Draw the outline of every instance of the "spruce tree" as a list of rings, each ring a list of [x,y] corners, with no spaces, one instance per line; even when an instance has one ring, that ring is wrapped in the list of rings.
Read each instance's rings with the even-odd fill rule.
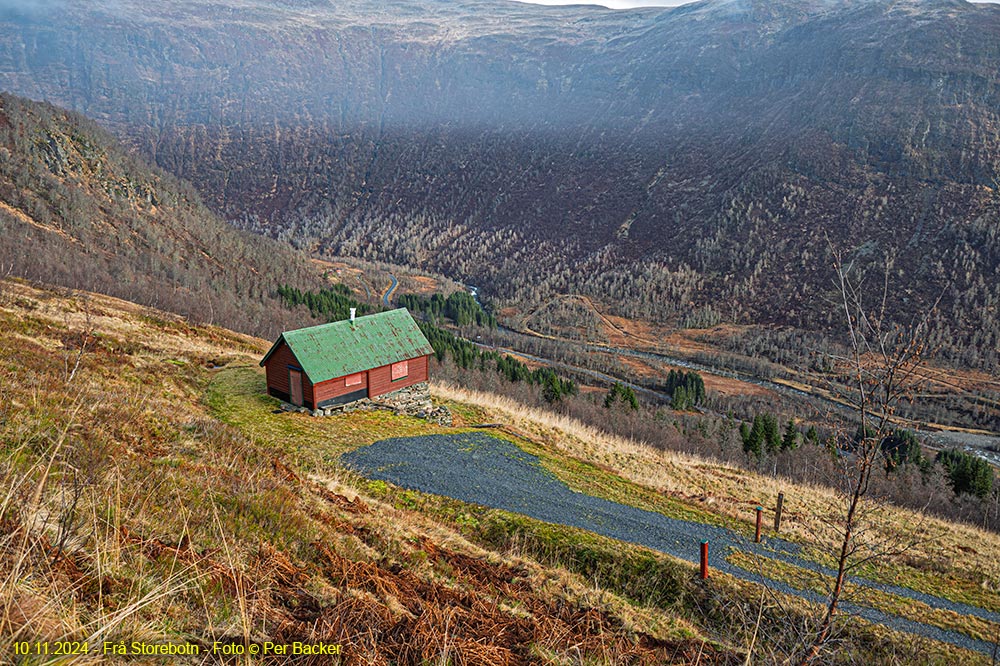
[[[766,449],[769,454],[773,454],[779,450],[781,446],[781,435],[777,419],[769,413],[765,413],[762,417],[764,432],[764,442]]]
[[[674,390],[672,398],[672,407],[673,409],[682,411],[687,409],[689,402],[687,390],[682,386],[677,386]]]
[[[611,407],[619,396],[620,384],[616,381],[608,391],[605,397],[603,405],[606,409],[610,409]]]
[[[637,398],[633,389],[629,386],[623,386],[622,388],[621,395],[623,400],[632,411],[638,411],[639,407]]]
[[[796,449],[799,444],[799,434],[793,420],[789,419],[787,423],[784,435],[782,439],[781,446],[781,451],[788,451]]]
[[[748,440],[744,446],[745,452],[752,453],[755,457],[759,459],[763,452],[766,439],[766,434],[763,416],[758,413],[755,417],[748,436]]]

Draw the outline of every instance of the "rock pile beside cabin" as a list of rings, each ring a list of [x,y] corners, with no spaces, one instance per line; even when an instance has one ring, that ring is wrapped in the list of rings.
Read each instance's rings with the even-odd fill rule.
[[[374,399],[364,398],[342,405],[336,405],[314,410],[296,406],[286,402],[282,402],[282,408],[287,411],[296,411],[317,416],[326,416],[357,411],[369,411],[379,409],[392,411],[397,414],[412,416],[429,420],[448,426],[452,425],[452,415],[446,407],[440,406],[436,407],[432,404],[428,382],[420,382],[410,386],[378,396]]]

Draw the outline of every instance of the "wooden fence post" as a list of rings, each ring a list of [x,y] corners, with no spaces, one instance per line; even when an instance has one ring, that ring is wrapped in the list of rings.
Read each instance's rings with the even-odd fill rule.
[[[774,520],[774,526],[775,532],[779,532],[782,514],[784,496],[783,492],[779,492],[777,498],[777,502]]]
[[[700,578],[704,580],[708,578],[708,541],[701,541],[701,559]]]
[[[756,510],[756,523],[755,542],[760,544],[761,540],[762,519],[763,507],[757,505]]]

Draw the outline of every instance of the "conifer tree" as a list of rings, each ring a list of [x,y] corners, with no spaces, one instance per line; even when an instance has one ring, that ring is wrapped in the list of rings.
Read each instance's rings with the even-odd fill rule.
[[[689,405],[689,400],[687,392],[684,386],[677,386],[673,392],[671,405],[673,409],[682,411],[687,409]]]
[[[781,446],[781,435],[777,419],[769,413],[766,413],[761,416],[764,433],[764,444],[768,454],[773,454],[779,450]]]
[[[755,415],[753,423],[749,430],[748,436],[744,443],[744,451],[749,454],[753,455],[759,459],[763,452],[764,445],[766,438],[764,422],[761,414]]]
[[[790,451],[798,448],[799,442],[799,434],[793,420],[789,419],[786,425],[785,431],[782,439],[781,446],[781,451]]]

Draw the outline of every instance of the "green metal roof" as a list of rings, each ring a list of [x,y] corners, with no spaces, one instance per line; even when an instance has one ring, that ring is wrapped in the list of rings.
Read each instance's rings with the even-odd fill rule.
[[[434,351],[405,307],[357,318],[353,321],[343,320],[322,325],[284,332],[261,361],[262,366],[283,340],[290,348],[313,384],[404,360],[431,354]]]

